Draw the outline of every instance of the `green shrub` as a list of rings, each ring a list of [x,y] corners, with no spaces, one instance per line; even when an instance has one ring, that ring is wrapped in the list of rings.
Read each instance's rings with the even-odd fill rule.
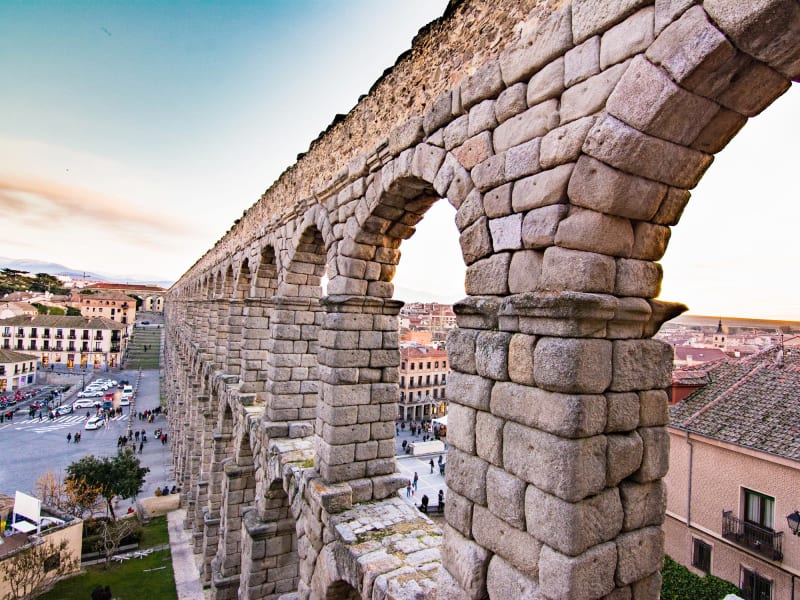
[[[740,589],[729,582],[711,575],[707,575],[701,578],[667,556],[662,571],[662,579],[661,600],[720,600],[728,594],[742,595]]]

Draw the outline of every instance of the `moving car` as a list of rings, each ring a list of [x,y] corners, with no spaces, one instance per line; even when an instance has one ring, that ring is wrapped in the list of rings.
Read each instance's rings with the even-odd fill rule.
[[[89,419],[85,424],[84,429],[89,430],[95,430],[103,427],[104,423],[104,418],[100,416],[94,416]]]
[[[72,413],[74,411],[74,407],[70,405],[61,405],[54,409],[55,416],[58,417],[68,414]]]
[[[75,401],[72,406],[75,410],[82,408],[89,408],[101,406],[101,402],[97,400],[93,400],[89,398],[84,398]]]

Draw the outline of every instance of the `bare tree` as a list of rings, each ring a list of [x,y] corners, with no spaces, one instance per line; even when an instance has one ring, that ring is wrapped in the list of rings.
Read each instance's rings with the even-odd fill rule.
[[[78,561],[68,552],[68,544],[66,540],[62,540],[58,545],[50,541],[34,543],[5,559],[2,563],[2,579],[8,583],[10,591],[6,595],[4,600],[28,600],[36,597],[47,584],[77,569],[79,565]]]
[[[139,522],[132,518],[124,518],[115,521],[106,519],[99,520],[98,522],[101,526],[101,533],[100,538],[97,544],[98,549],[105,554],[105,563],[107,567],[124,539],[136,530]]]

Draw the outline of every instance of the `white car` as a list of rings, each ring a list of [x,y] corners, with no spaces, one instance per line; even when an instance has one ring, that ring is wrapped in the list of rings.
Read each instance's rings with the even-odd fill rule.
[[[96,416],[91,418],[85,423],[84,429],[89,430],[95,430],[103,427],[104,423],[104,418],[100,416]]]
[[[130,397],[128,397],[122,396],[119,401],[119,405],[122,406],[129,406],[130,404]]]
[[[87,388],[87,389],[83,391],[78,393],[77,398],[87,398],[102,397],[105,393],[105,391],[100,389],[91,389]]]
[[[84,398],[75,401],[72,406],[75,410],[83,408],[91,408],[100,406],[101,402],[97,400],[93,400],[89,398]]]

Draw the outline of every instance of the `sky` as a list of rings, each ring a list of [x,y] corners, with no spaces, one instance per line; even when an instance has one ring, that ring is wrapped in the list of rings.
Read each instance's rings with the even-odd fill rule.
[[[346,113],[407,47],[420,27],[442,14],[447,0],[351,0],[129,1],[107,2],[88,1],[2,0],[0,8],[0,257],[37,259],[124,278],[174,281],[208,250],[339,113]],[[798,155],[793,140],[800,131],[800,92],[792,89],[751,123],[720,153],[693,195],[662,262],[665,272],[661,298],[686,303],[694,314],[800,319],[800,283],[793,268],[799,253],[794,242],[800,209],[792,181]],[[415,235],[402,246],[403,256],[394,281],[400,299],[462,299],[464,270],[452,208],[441,200],[426,214]],[[431,248],[436,248],[437,263],[431,264]]]

